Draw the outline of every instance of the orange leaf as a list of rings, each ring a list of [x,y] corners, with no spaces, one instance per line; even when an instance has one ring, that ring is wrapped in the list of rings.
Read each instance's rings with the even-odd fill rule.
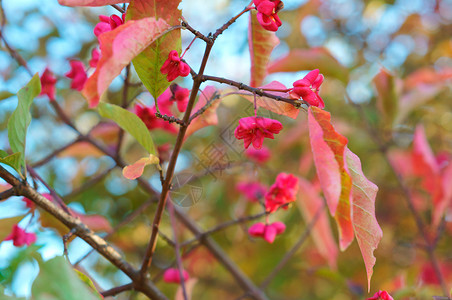
[[[248,36],[248,40],[251,62],[251,78],[250,85],[254,87],[261,86],[267,74],[266,68],[269,61],[271,53],[275,47],[279,44],[279,40],[274,32],[269,31],[263,28],[259,23],[256,16],[257,12],[253,9],[250,14]]]
[[[353,182],[351,193],[352,195],[352,219],[355,235],[364,260],[368,281],[368,291],[370,291],[370,281],[373,273],[373,269],[376,259],[373,253],[377,247],[383,235],[383,233],[376,219],[375,210],[375,201],[378,190],[377,186],[366,178],[362,171],[360,159],[346,147],[345,153],[348,170]]]
[[[148,157],[145,157],[140,159],[131,165],[129,165],[123,168],[123,176],[128,179],[133,180],[139,177],[143,174],[145,166],[149,165],[150,164],[159,164],[159,158],[152,154]]]
[[[89,102],[90,107],[97,106],[101,96],[108,88],[113,79],[119,75],[124,67],[125,67],[139,54],[157,39],[163,35],[171,27],[162,19],[156,20],[153,18],[146,18],[136,21],[129,21],[113,30],[103,33],[99,37],[101,56],[95,71],[88,79],[82,91],[82,93]]]
[[[290,51],[287,55],[275,61],[269,65],[268,70],[269,73],[284,72],[295,72],[307,70],[319,69],[321,73],[325,75],[326,77],[331,76],[340,80],[346,84],[348,81],[348,69],[341,65],[330,53],[326,48],[313,48],[312,49],[306,50],[298,49]]]
[[[315,245],[322,256],[327,260],[329,265],[332,269],[336,269],[337,263],[338,249],[333,237],[328,217],[324,210],[322,211],[320,217],[315,224],[311,232]],[[310,223],[319,209],[323,208],[323,200],[319,195],[319,189],[308,181],[302,178],[299,178],[299,195],[297,203],[304,218],[306,223]]]
[[[353,227],[351,217],[351,188],[352,182],[346,166],[344,153],[347,142],[346,138],[335,131],[331,123],[331,118],[330,113],[316,107],[310,107],[308,111],[308,122],[311,146],[318,177],[330,211],[337,223],[339,231],[339,243],[341,250],[345,250],[354,239],[353,232]]]
[[[278,114],[287,116],[291,118],[296,119],[300,110],[288,103],[280,101],[275,100],[267,97],[261,97],[256,95],[256,102],[257,106],[268,110]],[[281,83],[277,81],[274,81],[259,88],[265,89],[269,89],[286,90],[287,88]],[[289,98],[289,92],[279,92],[271,91],[267,92],[273,95],[280,96],[285,98]],[[254,95],[250,95],[249,93],[238,93],[250,102],[254,103]]]
[[[204,113],[195,118],[188,127],[186,132],[185,139],[189,136],[200,129],[205,127],[218,124],[218,117],[216,111],[220,103],[219,99],[214,99],[210,105],[204,112]],[[218,93],[215,87],[211,86],[206,86],[206,87],[201,94],[198,101],[193,109],[193,113],[195,113],[205,106],[209,101],[215,97],[215,93]]]

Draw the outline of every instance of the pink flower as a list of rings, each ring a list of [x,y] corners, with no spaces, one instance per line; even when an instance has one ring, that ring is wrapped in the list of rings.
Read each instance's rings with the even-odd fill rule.
[[[155,115],[156,111],[155,106],[150,107],[148,106],[144,106],[138,103],[135,107],[135,114],[145,123],[146,127],[150,130],[159,128],[162,129],[171,133],[176,133],[178,132],[176,127],[168,122],[165,121],[156,117]]]
[[[279,173],[277,177],[274,184],[270,187],[269,191],[265,194],[265,206],[267,211],[272,212],[276,211],[279,207],[285,204],[295,201],[295,198],[298,191],[298,178],[292,175],[293,174]],[[287,210],[287,206],[283,208]]]
[[[14,224],[12,231],[4,240],[5,241],[11,240],[13,241],[13,245],[17,247],[20,247],[26,244],[28,246],[29,246],[36,241],[36,235],[33,233],[28,233],[26,232],[16,224],[15,226]]]
[[[375,293],[373,297],[367,298],[367,300],[394,300],[393,297],[388,294],[388,292],[379,290],[379,292]]]
[[[179,112],[185,112],[187,105],[189,100],[190,90],[186,88],[183,88],[176,84],[172,84],[170,87],[171,93],[172,93],[172,97],[170,99],[171,101],[175,101],[177,105]]]
[[[277,14],[278,11],[282,9],[283,5],[282,1],[278,0],[253,0],[257,10],[257,14],[256,16],[258,21],[263,28],[270,31],[277,31],[282,24],[282,23]]]
[[[71,88],[80,91],[82,90],[87,79],[87,77],[84,64],[80,61],[72,60],[74,61],[70,61],[71,69],[70,71],[65,74],[65,76],[72,79]]]
[[[116,15],[112,15],[109,17],[104,15],[100,15],[99,18],[100,22],[95,26],[94,31],[95,36],[97,37],[101,34],[112,30],[121,25],[125,22],[125,13],[124,15],[123,13],[122,18]]]
[[[245,151],[245,155],[252,160],[256,161],[255,162],[263,164],[264,163],[269,160],[269,159],[271,155],[270,150],[266,147],[264,146],[260,149],[249,148]]]
[[[41,91],[40,95],[47,95],[51,101],[54,101],[55,99],[56,90],[55,85],[57,81],[56,77],[53,74],[47,67],[44,72],[41,76],[40,78],[41,84]]]
[[[170,82],[174,80],[178,77],[180,76],[185,77],[189,75],[190,73],[190,68],[186,63],[182,62],[176,50],[172,50],[169,54],[167,59],[164,63],[160,70],[162,74],[167,74],[167,80]]]
[[[284,223],[280,222],[275,222],[271,224],[257,223],[251,226],[248,230],[248,232],[251,236],[256,237],[261,237],[265,239],[268,243],[273,243],[277,235],[281,234],[285,231],[286,227]]]
[[[316,69],[309,72],[303,79],[295,81],[292,86],[294,86],[290,95],[294,98],[298,99],[301,98],[311,106],[316,106],[320,108],[324,108],[325,107],[324,103],[322,99],[319,95],[319,89],[321,84],[323,83],[324,77],[322,74],[319,74],[319,70]]]
[[[91,60],[89,62],[90,67],[95,68],[97,65],[100,58],[100,53],[98,49],[96,48],[94,48],[91,53]]]
[[[33,211],[36,207],[35,203],[29,199],[25,197],[23,197],[22,200],[23,201],[25,202],[26,207]]]
[[[239,120],[239,125],[236,129],[234,134],[237,139],[244,139],[244,146],[246,150],[252,142],[254,149],[261,149],[262,147],[264,138],[274,139],[273,134],[278,134],[283,128],[282,124],[279,121],[267,118],[261,117],[246,117]]]
[[[266,186],[258,182],[241,182],[236,185],[236,190],[243,194],[250,202],[258,202],[260,198],[261,198],[265,195],[267,188]]]
[[[169,268],[164,272],[163,279],[166,283],[175,283],[179,284],[181,280],[179,272],[179,270],[175,268]],[[183,270],[182,271],[185,283],[189,278],[189,275],[187,271]]]

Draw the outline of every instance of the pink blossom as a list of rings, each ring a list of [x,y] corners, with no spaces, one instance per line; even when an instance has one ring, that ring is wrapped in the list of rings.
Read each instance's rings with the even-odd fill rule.
[[[171,82],[180,76],[185,77],[189,75],[190,73],[190,68],[186,63],[182,62],[177,51],[176,50],[172,50],[169,54],[167,59],[164,63],[160,70],[162,74],[167,74],[167,81]]]
[[[158,118],[155,115],[156,111],[155,106],[149,107],[151,106],[146,106],[139,104],[138,103],[135,107],[135,114],[145,123],[146,127],[150,130],[159,128],[169,132],[172,133],[177,133],[177,128],[173,125],[168,122]]]
[[[254,149],[261,149],[263,145],[264,138],[274,139],[273,134],[278,134],[283,128],[282,124],[279,121],[267,118],[261,117],[246,117],[239,120],[239,125],[236,129],[234,134],[237,139],[244,139],[244,146],[246,150],[252,142]]]
[[[268,243],[273,243],[277,235],[281,234],[285,231],[286,227],[284,223],[280,222],[275,222],[271,224],[257,223],[251,226],[248,231],[249,234],[254,237],[261,237],[265,239]]]
[[[298,99],[301,98],[311,106],[316,106],[320,108],[324,108],[325,107],[324,103],[322,99],[319,95],[319,90],[322,83],[323,83],[324,77],[322,74],[319,74],[319,70],[317,69],[311,71],[302,79],[296,81],[292,84],[294,86],[290,95],[294,98]]]
[[[14,224],[12,231],[4,240],[5,241],[11,240],[13,241],[13,245],[17,247],[20,247],[26,244],[28,246],[29,246],[36,241],[36,235],[33,233],[28,233],[26,232],[16,224],[15,226]]]
[[[379,290],[379,292],[375,293],[373,297],[367,298],[367,300],[394,300],[393,297],[388,294],[388,292]]]
[[[47,95],[51,101],[54,101],[55,99],[56,90],[55,85],[57,81],[56,77],[53,74],[47,67],[44,72],[41,76],[40,78],[41,84],[41,91],[40,95]]]
[[[298,178],[291,174],[281,173],[277,176],[274,184],[270,187],[269,191],[265,194],[265,206],[267,211],[272,212],[276,211],[279,207],[285,204],[295,201],[295,198],[298,191]],[[287,210],[287,206],[283,208]]]
[[[179,270],[175,268],[169,268],[164,272],[163,279],[166,283],[175,283],[179,284],[181,280]],[[189,275],[187,271],[183,270],[182,271],[185,283],[189,278]]]
[[[171,93],[172,93],[172,97],[170,99],[171,101],[175,101],[177,105],[179,112],[185,112],[189,99],[190,91],[189,89],[181,87],[180,86],[176,84],[172,84],[170,87]]]
[[[91,53],[91,58],[89,62],[90,67],[95,68],[97,65],[100,58],[100,53],[98,49],[96,48],[94,48]]]
[[[82,90],[87,79],[87,75],[86,73],[84,64],[80,61],[72,60],[74,61],[70,61],[71,69],[70,71],[65,74],[65,76],[72,79],[71,88],[80,91]]]
[[[269,160],[269,159],[271,155],[270,150],[266,147],[264,146],[260,149],[249,148],[245,151],[245,155],[250,159],[258,163],[260,163],[262,164]]]
[[[267,187],[264,185],[258,182],[241,182],[236,185],[236,190],[243,194],[246,198],[248,200],[251,202],[258,202],[260,198],[264,197],[265,193],[266,193]]]
[[[100,15],[99,18],[100,22],[95,26],[94,31],[95,36],[97,37],[101,34],[112,30],[123,24],[125,21],[125,13],[124,15],[123,13],[122,18],[116,15],[112,15],[109,17],[104,15]]]
[[[257,14],[256,16],[258,21],[263,28],[270,31],[277,31],[282,24],[280,19],[276,13],[281,9],[283,5],[282,1],[278,0],[253,0],[257,10]]]

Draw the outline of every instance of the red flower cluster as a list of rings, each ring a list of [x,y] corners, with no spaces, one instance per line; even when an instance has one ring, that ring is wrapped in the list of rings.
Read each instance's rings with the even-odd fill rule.
[[[388,292],[379,290],[379,292],[375,293],[373,297],[367,298],[367,300],[394,300],[393,297],[388,294]]]
[[[179,272],[179,270],[175,268],[169,268],[164,272],[163,279],[166,283],[175,283],[179,284],[181,280]],[[187,271],[183,270],[182,271],[185,283],[189,278],[189,275]]]
[[[273,243],[277,235],[281,234],[285,231],[286,227],[284,223],[280,222],[275,222],[271,224],[257,223],[251,226],[248,231],[249,234],[254,237],[261,237],[265,239],[268,243]]]
[[[277,31],[282,24],[282,23],[277,14],[283,7],[283,2],[279,0],[253,0],[253,4],[254,3],[258,12],[256,16],[258,21],[264,29],[271,31]]]
[[[160,70],[162,74],[167,74],[167,80],[170,82],[174,80],[178,77],[180,76],[185,77],[189,75],[190,73],[190,68],[186,63],[182,62],[177,51],[173,50],[169,52],[168,58],[164,63]]]
[[[264,137],[265,138],[275,139],[274,138],[273,134],[278,134],[283,128],[282,124],[279,121],[267,118],[261,117],[246,117],[239,120],[239,125],[236,129],[234,134],[237,139],[244,139],[244,146],[246,150],[252,142],[254,149],[262,149]]]
[[[277,177],[274,184],[270,188],[265,197],[265,207],[268,212],[274,212],[281,206],[288,203],[295,201],[295,198],[298,191],[298,178],[292,175],[293,174],[279,173]],[[285,206],[284,209],[288,209]]]
[[[100,22],[95,26],[94,31],[95,36],[97,37],[101,34],[112,30],[123,24],[125,21],[125,14],[122,14],[122,18],[116,15],[112,15],[109,17],[104,15],[100,15],[99,18]]]
[[[319,74],[319,69],[314,69],[316,70],[311,71],[302,79],[298,80],[293,83],[293,88],[290,94],[293,98],[297,99],[301,98],[311,106],[316,106],[320,108],[324,108],[325,106],[323,101],[319,94],[320,85],[323,83],[324,77],[322,74]]]
[[[25,202],[26,207],[33,211],[36,207],[35,203],[31,200],[25,197],[23,197],[22,200],[23,201]]]
[[[41,84],[41,91],[40,95],[47,95],[51,101],[55,101],[56,90],[55,86],[57,81],[56,77],[53,74],[47,67],[43,73],[40,78]]]
[[[265,194],[267,190],[266,186],[258,182],[241,182],[236,185],[237,192],[238,191],[244,195],[250,202],[258,202],[260,198],[264,197]]]
[[[72,79],[71,88],[80,91],[82,90],[87,79],[87,75],[86,73],[84,64],[80,61],[72,60],[74,61],[70,61],[71,69],[70,71],[65,74],[65,76]]]
[[[15,226],[14,224],[12,231],[4,240],[5,241],[12,240],[14,246],[19,247],[25,245],[29,246],[36,241],[36,235],[33,233],[28,233],[26,232],[16,224]]]

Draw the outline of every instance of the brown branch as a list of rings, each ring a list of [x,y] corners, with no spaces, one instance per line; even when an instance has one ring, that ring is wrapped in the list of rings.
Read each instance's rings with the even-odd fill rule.
[[[152,261],[152,257],[154,253],[158,234],[158,230],[163,212],[165,207],[172,180],[177,159],[183,144],[186,131],[187,131],[189,118],[194,105],[197,94],[202,81],[202,76],[213,44],[207,44],[198,75],[195,77],[186,111],[183,118],[184,124],[180,126],[179,132],[177,138],[169,163],[167,170],[165,181],[162,187],[162,190],[156,213],[153,221],[151,237],[146,250],[141,269],[141,274],[144,278]]]
[[[160,112],[156,112],[155,115],[156,117],[164,120],[170,123],[175,123],[179,125],[184,125],[184,122],[178,118],[177,118],[174,116],[170,116],[161,114]]]
[[[157,289],[151,281],[142,279],[139,275],[138,271],[133,268],[129,263],[122,258],[120,254],[103,239],[96,234],[77,218],[75,218],[57,206],[51,201],[44,197],[31,187],[30,187],[26,181],[21,182],[5,169],[0,166],[0,177],[10,184],[15,187],[19,195],[24,196],[31,200],[37,205],[52,215],[77,235],[87,243],[119,269],[125,273],[134,283],[134,288],[142,292],[152,299],[167,299],[167,297]]]
[[[291,99],[290,98],[286,98],[269,93],[260,88],[254,88],[245,84],[231,80],[219,77],[207,75],[202,75],[203,81],[208,81],[208,80],[236,87],[240,90],[248,91],[259,96],[270,98],[279,101],[285,102],[290,104],[297,108],[300,108],[301,104],[306,104],[304,101]]]
[[[198,110],[198,111],[191,115],[190,120],[189,118],[189,123],[190,123],[197,117],[202,114],[212,105],[214,101],[220,98],[220,97],[219,93],[215,92],[212,96],[203,107]]]
[[[123,292],[128,291],[133,289],[133,283],[128,283],[130,284],[127,284],[115,287],[111,289],[101,292],[101,295],[104,297],[112,297],[117,295]]]
[[[17,196],[17,193],[14,188],[10,188],[10,189],[4,191],[0,193],[0,201],[6,200],[7,199],[13,196]]]
[[[248,11],[252,9],[250,6],[252,2],[250,4],[243,9],[240,13],[233,17],[226,23],[218,29],[216,31],[212,38],[213,41],[220,35],[241,16]]]
[[[203,34],[196,30],[188,24],[188,23],[182,16],[182,21],[181,23],[182,27],[188,30],[193,33],[196,37],[202,40],[208,44],[212,44],[213,42],[213,40],[208,37],[204,36]]]
[[[125,13],[125,10],[116,4],[112,4],[111,6],[121,13]]]

